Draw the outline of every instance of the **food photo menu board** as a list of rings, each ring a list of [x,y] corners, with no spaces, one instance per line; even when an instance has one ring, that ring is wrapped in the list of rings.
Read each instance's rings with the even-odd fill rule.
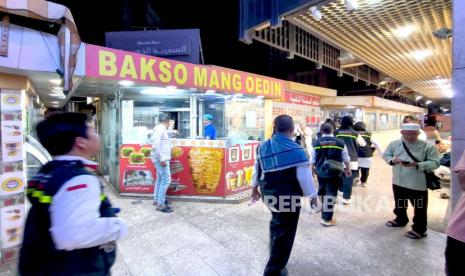
[[[21,241],[26,213],[25,206],[25,188],[24,159],[23,108],[24,95],[22,91],[14,90],[0,89],[0,95],[1,133],[0,138],[1,142],[0,155],[1,160],[0,165],[0,233],[1,263],[7,263],[17,258]]]

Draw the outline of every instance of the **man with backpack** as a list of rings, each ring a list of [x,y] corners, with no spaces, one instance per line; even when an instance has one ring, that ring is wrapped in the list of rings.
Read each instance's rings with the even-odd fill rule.
[[[333,226],[337,223],[333,218],[333,209],[336,201],[338,189],[342,184],[344,174],[348,177],[350,177],[352,173],[349,166],[350,160],[347,149],[343,140],[338,138],[335,138],[333,134],[334,130],[332,125],[329,123],[324,123],[321,127],[322,136],[315,141],[313,145],[313,151],[311,155],[311,163],[313,167],[313,171],[318,177],[318,181],[319,185],[318,194],[321,198],[323,204],[321,224],[325,226]]]

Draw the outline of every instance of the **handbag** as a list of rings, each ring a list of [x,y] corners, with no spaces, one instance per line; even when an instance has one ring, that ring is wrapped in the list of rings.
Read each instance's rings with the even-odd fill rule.
[[[440,179],[431,171],[425,171],[426,183],[427,188],[431,190],[436,190],[441,188]],[[420,162],[417,158],[413,156],[413,155],[403,141],[402,142],[403,146],[405,150],[410,157],[414,162]],[[424,161],[426,161],[426,155]]]
[[[316,173],[319,177],[326,178],[338,177],[342,177],[344,172],[344,167],[342,163],[335,160],[329,159],[327,159],[327,151],[325,151],[325,155],[324,156],[325,160],[322,165],[318,168]]]

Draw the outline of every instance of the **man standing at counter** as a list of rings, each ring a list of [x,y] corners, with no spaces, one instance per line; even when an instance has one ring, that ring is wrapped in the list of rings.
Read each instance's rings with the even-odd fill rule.
[[[154,205],[157,205],[156,210],[166,213],[170,213],[174,211],[168,204],[170,203],[165,198],[167,190],[171,181],[170,163],[171,155],[171,144],[168,132],[170,117],[162,113],[159,117],[159,124],[154,128],[153,135],[153,142],[152,146],[151,159],[155,166],[157,176],[154,191]]]
[[[214,126],[212,124],[213,116],[210,114],[206,114],[203,116],[204,128],[204,135],[205,139],[210,140],[216,140],[216,130]]]

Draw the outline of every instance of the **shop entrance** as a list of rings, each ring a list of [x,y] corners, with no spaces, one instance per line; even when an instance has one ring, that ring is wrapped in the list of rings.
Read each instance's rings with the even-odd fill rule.
[[[119,157],[118,155],[120,143],[120,130],[119,126],[120,120],[120,104],[118,92],[113,95],[106,96],[101,98],[102,102],[101,104],[102,120],[100,131],[101,139],[101,149],[99,161],[99,167],[102,174],[112,183],[118,183]]]

